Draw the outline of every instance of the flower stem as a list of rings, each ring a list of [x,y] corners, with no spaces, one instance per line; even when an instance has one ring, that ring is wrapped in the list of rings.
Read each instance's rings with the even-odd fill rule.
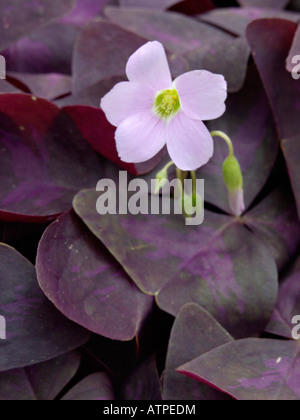
[[[162,171],[168,171],[168,170],[171,166],[175,165],[173,161],[170,161],[170,162],[166,164],[164,168],[163,167]]]
[[[196,173],[195,171],[191,171],[191,175],[193,187],[192,193],[193,201],[193,205],[196,205],[197,197],[196,198],[197,190],[197,178]]]
[[[217,137],[221,137],[227,144],[229,149],[229,156],[232,157],[234,156],[234,151],[232,142],[228,135],[221,131],[214,131],[210,133],[212,137],[217,136]]]

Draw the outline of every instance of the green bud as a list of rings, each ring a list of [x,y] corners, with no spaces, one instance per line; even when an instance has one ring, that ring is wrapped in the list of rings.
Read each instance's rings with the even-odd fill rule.
[[[238,161],[234,156],[231,155],[227,157],[228,158],[224,161],[223,168],[223,175],[226,187],[230,193],[234,193],[236,190],[240,190],[243,189],[243,178],[242,173],[239,162]]]

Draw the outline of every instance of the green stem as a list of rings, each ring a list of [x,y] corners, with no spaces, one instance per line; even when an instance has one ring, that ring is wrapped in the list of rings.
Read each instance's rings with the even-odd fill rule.
[[[168,170],[171,166],[175,165],[173,161],[170,161],[169,163],[165,165],[165,167],[161,170],[164,171],[168,171]]]
[[[234,151],[232,142],[230,138],[224,132],[220,131],[214,131],[210,133],[212,137],[217,136],[217,137],[221,137],[227,143],[229,150],[229,156],[232,157],[234,156]]]
[[[196,173],[195,171],[191,171],[191,175],[193,186],[192,194],[193,200],[193,205],[196,205],[197,197],[196,198],[197,190],[197,178]]]

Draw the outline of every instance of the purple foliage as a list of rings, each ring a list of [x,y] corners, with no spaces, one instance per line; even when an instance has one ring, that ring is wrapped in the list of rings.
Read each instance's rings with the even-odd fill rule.
[[[6,80],[0,80],[0,400],[229,400],[300,400],[299,326],[300,320],[300,138],[299,134],[300,80],[294,66],[300,67],[300,1],[276,0],[244,0],[219,2],[211,0],[0,0],[0,55],[6,59]],[[185,226],[182,215],[99,215],[96,209],[98,181],[104,178],[117,180],[120,170],[127,171],[129,180],[138,176],[148,183],[168,160],[164,150],[148,162],[137,164],[124,163],[119,159],[114,138],[116,129],[108,122],[99,106],[100,100],[116,83],[126,80],[125,67],[128,59],[141,45],[156,39],[165,47],[173,79],[190,70],[203,69],[224,75],[228,84],[227,111],[222,117],[206,124],[210,130],[222,130],[231,136],[244,178],[245,212],[240,218],[230,215],[227,191],[222,179],[222,164],[227,155],[226,145],[216,138],[214,157],[196,173],[205,181],[205,220],[201,226]]]

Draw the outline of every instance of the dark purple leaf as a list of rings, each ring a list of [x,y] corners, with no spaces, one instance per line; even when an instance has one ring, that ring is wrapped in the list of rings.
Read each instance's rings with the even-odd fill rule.
[[[89,335],[87,331],[72,323],[56,310],[43,294],[38,285],[34,266],[11,247],[1,244],[0,249],[0,314],[6,318],[6,340],[0,340],[1,357],[0,362],[0,371],[23,367],[42,362],[63,354],[74,349],[88,341]]]
[[[230,343],[213,350],[186,364],[180,367],[178,371],[188,376],[213,386],[221,390],[239,400],[300,400],[299,380],[300,376],[299,349],[299,343],[291,341],[282,341],[251,338]]]
[[[66,75],[53,73],[54,74],[39,74],[9,73],[9,77],[15,81],[20,82],[25,85],[32,94],[38,97],[46,99],[50,101],[54,99],[67,94],[71,92],[72,88],[72,78]]]
[[[282,146],[298,208],[298,212],[300,215],[299,177],[298,172],[299,158],[298,145],[299,141],[298,134],[298,121],[300,105],[300,85],[286,69],[286,58],[288,57],[297,27],[295,23],[275,19],[273,20],[262,20],[252,23],[249,27],[247,33],[248,39],[258,68],[271,104],[282,142]]]
[[[255,20],[265,18],[277,18],[300,22],[300,14],[292,12],[273,9],[251,8],[220,8],[199,16],[200,20],[217,26],[235,35],[245,36],[247,25]]]
[[[90,85],[89,87],[82,90],[77,93],[72,93],[72,94],[62,98],[54,101],[57,106],[62,107],[78,105],[94,107],[99,109],[100,103],[101,98],[107,93],[118,83],[124,80],[124,76],[120,77],[114,77],[102,80],[94,85]]]
[[[289,0],[238,0],[238,2],[242,5],[240,6],[251,7],[267,8],[276,9],[282,9],[286,7],[289,2]]]
[[[0,3],[0,51],[39,28],[47,24],[68,13],[75,6],[75,0],[64,0],[63,2],[59,0],[36,0],[32,1],[16,0],[1,0]]]
[[[240,163],[244,179],[245,204],[247,208],[253,201],[263,187],[273,168],[278,152],[279,144],[271,110],[256,71],[251,66],[244,88],[238,93],[230,95],[227,101],[227,110],[223,117],[208,124],[210,130],[221,130],[231,137],[234,147],[235,153]],[[215,148],[214,155],[210,162],[198,171],[198,177],[205,179],[205,200],[230,213],[228,202],[228,194],[223,180],[222,169],[223,162],[228,155],[228,148],[224,140],[214,137]]]
[[[61,400],[90,400],[114,400],[114,394],[112,385],[110,380],[108,376],[104,373],[94,373],[84,379],[72,388]]]
[[[295,326],[292,322],[293,318],[300,315],[300,259],[298,258],[296,262],[288,273],[283,279],[283,281],[280,287],[279,294],[276,307],[269,324],[268,325],[266,331],[287,338],[292,338],[292,331]]]
[[[180,375],[176,370],[178,366],[203,354],[215,348],[234,340],[206,311],[196,304],[186,304],[180,311],[174,323],[170,338],[166,363],[166,369],[163,382],[163,391],[164,399],[169,400],[221,400],[226,398],[223,394],[195,381]]]
[[[200,304],[234,335],[238,337],[262,332],[272,312],[277,298],[277,270],[271,253],[259,239],[244,227],[241,220],[206,212],[204,225],[196,227],[187,227],[182,216],[128,215],[112,215],[100,216],[96,211],[96,203],[99,196],[93,189],[78,193],[74,200],[74,209],[94,234],[101,240],[123,267],[140,289],[147,293],[156,295],[159,306],[165,311],[175,316],[185,303],[194,302]],[[222,264],[222,270],[217,269]]]
[[[239,338],[258,334],[264,329],[272,313],[277,297],[277,271],[274,261],[270,252],[261,241],[241,224],[229,222],[218,231],[211,232],[212,239],[203,246],[198,232],[198,237],[200,245],[192,258],[184,261],[180,268],[180,272],[173,274],[169,281],[160,291],[157,297],[158,305],[167,312],[176,315],[180,309],[185,303],[192,302],[199,304],[218,320],[217,321],[235,337]]]
[[[278,268],[282,269],[298,254],[300,243],[300,225],[293,197],[289,186],[283,184],[258,205],[244,216],[244,221],[249,228],[268,245],[277,263]]]
[[[25,221],[35,220],[40,221],[48,220],[58,214],[68,210],[71,206],[72,200],[77,191],[85,187],[95,185],[101,176],[101,161],[93,151],[66,113],[60,111],[57,107],[46,101],[29,95],[7,94],[1,96],[0,111],[1,129],[0,133],[1,155],[2,163],[0,169],[0,216],[2,220]],[[111,141],[115,142],[112,136]]]
[[[157,10],[162,10],[162,11],[172,6],[177,3],[178,3],[178,0],[120,0],[120,5],[123,7],[127,7],[146,8]]]
[[[153,299],[141,293],[131,281],[123,270],[102,245],[88,230],[76,215],[72,213],[67,213],[54,222],[46,231],[39,245],[37,260],[38,281],[45,294],[64,315],[93,332],[115,340],[130,340],[136,335],[142,322],[152,308]]]
[[[0,93],[18,93],[22,92],[21,90],[16,87],[8,81],[4,80],[0,80]]]
[[[173,12],[163,12],[144,9],[117,8],[109,7],[105,9],[105,13],[109,20],[125,29],[130,31],[149,40],[157,40],[164,44],[165,48],[176,54],[181,54],[188,51],[205,46],[210,43],[218,41],[223,42],[224,39],[231,39],[231,36],[218,29],[206,24],[180,14]]]
[[[109,0],[77,0],[75,8],[69,13],[59,20],[60,23],[65,23],[79,25],[83,25],[87,23],[92,19],[101,14],[103,9]]]
[[[188,14],[193,14],[202,13],[208,10],[211,10],[214,6],[211,0],[202,0],[200,2],[193,0],[182,0],[184,1],[176,0],[120,0],[121,7],[128,7],[145,8],[157,10],[164,10],[169,9],[177,11],[181,13]]]
[[[235,39],[236,38],[229,39],[225,38],[223,41],[217,40],[200,48],[187,52],[184,56],[188,61],[191,70],[205,69],[217,74],[223,74],[227,82],[229,92],[238,92],[242,87],[246,77],[248,63],[250,52],[248,45],[245,39],[241,38]],[[226,54],[224,56],[224,50],[226,50]]]
[[[215,8],[215,6],[212,0],[201,0],[201,2],[193,0],[181,0],[183,1],[179,1],[169,8],[169,10],[174,11],[188,15],[195,15],[199,14],[204,13]]]
[[[300,25],[298,25],[298,27],[296,31],[292,46],[290,50],[289,55],[286,61],[287,66],[286,66],[288,71],[292,72],[293,70],[299,62],[300,60],[297,60],[297,63],[293,62],[293,58],[300,55]],[[299,70],[297,73],[299,74]]]
[[[60,73],[70,75],[71,71],[72,57],[74,44],[79,32],[78,28],[72,25],[54,23],[43,28],[35,32],[29,37],[24,38],[19,41],[3,52],[2,55],[6,58],[7,66],[7,71],[13,72],[30,73]]]
[[[29,367],[20,369],[16,369],[6,372],[0,373],[0,400],[53,400],[62,390],[74,376],[79,367],[80,361],[80,355],[76,352],[71,352],[57,358]]]
[[[284,140],[283,140],[281,144],[287,166],[291,183],[296,201],[298,210],[298,214],[300,218],[300,175],[299,171],[300,155],[299,144],[300,146],[300,136]]]
[[[79,35],[74,52],[73,61],[73,65],[74,79],[73,77],[74,94],[104,79],[110,78],[114,76],[125,76],[125,66],[130,56],[140,47],[147,42],[147,40],[117,26],[108,22],[100,21],[95,21],[88,24]],[[97,54],[94,53],[97,49]]]
[[[121,77],[127,80],[125,73],[126,64],[129,58],[136,50],[147,42],[147,39],[134,34],[111,23],[102,21],[93,21],[83,29],[76,43],[73,59],[73,92],[78,94],[91,86],[96,84],[103,80],[110,79],[113,77]],[[170,54],[169,59],[174,78],[188,70],[188,63],[181,57]],[[97,106],[99,106],[101,95],[97,100]],[[97,49],[97,54],[94,53]]]
[[[142,362],[132,373],[127,380],[122,391],[122,400],[141,401],[157,401],[162,400],[162,393],[160,380],[157,369],[155,357],[151,357]]]
[[[286,69],[286,62],[294,37],[297,27],[296,23],[275,19],[263,19],[250,24],[247,31],[247,36],[257,66],[271,104],[280,135],[281,139],[289,138],[298,135],[299,127],[298,121],[300,105],[300,85],[297,80],[294,80],[291,75]]]

